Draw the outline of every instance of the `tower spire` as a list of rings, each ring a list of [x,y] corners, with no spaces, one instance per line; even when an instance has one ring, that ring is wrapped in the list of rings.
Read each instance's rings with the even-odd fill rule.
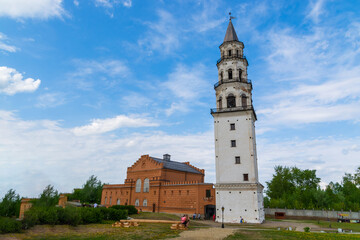
[[[224,42],[233,41],[239,41],[235,30],[231,20],[236,18],[231,16],[231,12],[229,12],[230,17],[229,18],[229,22],[226,33],[224,40]]]

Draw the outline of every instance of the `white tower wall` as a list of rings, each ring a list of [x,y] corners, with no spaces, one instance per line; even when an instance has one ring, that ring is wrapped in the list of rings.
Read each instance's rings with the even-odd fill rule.
[[[230,20],[224,41],[220,48],[221,57],[217,64],[219,74],[218,82],[214,87],[216,91],[216,108],[211,111],[214,118],[215,144],[216,182],[215,186],[216,198],[216,221],[220,222],[224,219],[224,222],[239,223],[241,219],[250,223],[262,223],[264,219],[263,196],[263,187],[258,180],[258,168],[256,146],[255,127],[256,115],[252,103],[252,86],[247,77],[247,69],[248,63],[243,54],[244,44],[237,39],[236,33]]]

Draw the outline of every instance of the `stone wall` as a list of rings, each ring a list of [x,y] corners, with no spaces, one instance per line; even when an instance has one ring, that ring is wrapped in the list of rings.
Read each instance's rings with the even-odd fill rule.
[[[292,219],[336,219],[340,218],[338,214],[347,214],[350,215],[343,218],[350,219],[360,219],[360,212],[345,211],[325,210],[327,209],[321,210],[305,210],[291,209],[269,208],[265,208],[265,213],[267,217],[275,217],[275,212],[284,212],[285,214],[285,218]]]

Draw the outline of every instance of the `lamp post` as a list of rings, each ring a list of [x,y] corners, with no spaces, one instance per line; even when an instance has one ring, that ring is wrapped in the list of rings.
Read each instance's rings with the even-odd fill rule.
[[[221,208],[222,212],[222,228],[224,228],[224,207]]]

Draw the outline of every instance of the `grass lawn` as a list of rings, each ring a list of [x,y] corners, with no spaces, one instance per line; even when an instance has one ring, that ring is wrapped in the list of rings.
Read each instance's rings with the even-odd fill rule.
[[[360,224],[358,223],[339,223],[335,221],[331,221],[317,220],[293,220],[287,219],[283,220],[273,219],[268,219],[268,217],[267,220],[282,222],[280,221],[293,221],[305,223],[311,223],[319,226],[322,228],[330,228],[330,225],[335,231],[339,228],[346,230],[351,230],[354,232],[360,232]]]
[[[329,228],[330,223],[331,224],[331,228],[337,229],[339,228],[347,230],[351,230],[355,232],[360,232],[360,224],[358,223],[340,223],[336,222],[320,221],[311,221],[311,222],[320,226],[324,228]]]
[[[139,227],[121,228],[114,228],[109,224],[97,224],[81,225],[74,227],[62,225],[50,226],[46,225],[40,226],[36,226],[33,228],[22,233],[0,235],[0,239],[13,237],[13,239],[26,240],[34,239],[35,240],[79,240],[77,239],[86,240],[84,239],[93,240],[103,240],[134,239],[159,239],[172,238],[178,236],[181,231],[170,229],[170,224],[141,223]]]
[[[102,240],[133,239],[164,239],[173,238],[179,236],[180,230],[171,230],[170,228],[171,224],[159,223],[140,223],[139,227],[121,228],[114,228],[110,225],[115,221],[107,221],[102,224],[98,224],[80,225],[76,227],[72,227],[67,225],[57,225],[53,226],[45,225],[38,225],[22,233],[6,234],[0,235],[0,239],[25,240],[33,239],[34,240]],[[169,220],[180,221],[180,217],[172,214],[160,213],[153,213],[144,212],[129,216],[136,219],[146,219]],[[191,221],[189,229],[193,229],[205,225],[198,221]]]
[[[225,238],[226,240],[239,239],[260,239],[283,239],[296,240],[301,239],[308,240],[306,239],[330,240],[334,239],[338,240],[347,239],[345,240],[354,239],[360,239],[360,235],[345,234],[325,233],[311,233],[288,231],[267,230],[257,231],[252,231],[240,230],[234,234]]]

